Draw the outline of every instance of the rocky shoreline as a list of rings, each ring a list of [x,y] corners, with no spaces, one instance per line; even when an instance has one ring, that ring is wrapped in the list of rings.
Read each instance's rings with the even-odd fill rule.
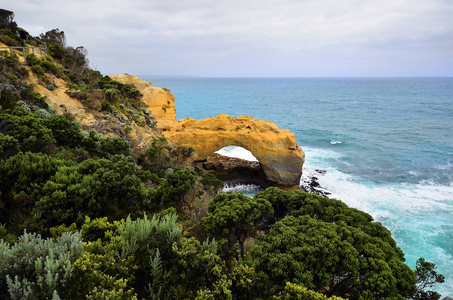
[[[307,174],[303,174],[301,180],[300,190],[304,191],[305,192],[314,193],[324,197],[328,197],[331,193],[326,189],[319,184],[319,178],[317,178],[321,175],[324,175],[328,172],[325,170],[317,169],[313,172],[311,172]]]

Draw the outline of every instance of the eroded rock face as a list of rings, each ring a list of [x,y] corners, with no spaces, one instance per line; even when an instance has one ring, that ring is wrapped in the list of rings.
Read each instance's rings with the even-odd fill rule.
[[[234,145],[242,147],[250,151],[259,161],[269,184],[291,188],[298,188],[304,161],[304,153],[298,145],[294,134],[286,129],[279,129],[277,125],[269,121],[258,120],[248,116],[234,117],[222,114],[216,117],[199,120],[189,118],[177,121],[173,95],[169,91],[154,87],[150,84],[131,75],[115,75],[110,78],[125,83],[134,84],[143,95],[143,100],[156,118],[157,126],[170,141],[177,146],[186,146],[193,147],[197,154],[196,160],[201,161],[205,160],[216,151],[226,146]]]

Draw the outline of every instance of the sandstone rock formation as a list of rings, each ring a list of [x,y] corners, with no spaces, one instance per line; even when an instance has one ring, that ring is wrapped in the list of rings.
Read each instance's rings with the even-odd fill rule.
[[[134,84],[144,96],[143,100],[156,118],[157,126],[170,141],[177,146],[186,146],[193,147],[197,153],[196,161],[203,162],[216,151],[226,146],[234,145],[242,147],[250,151],[259,161],[269,184],[292,188],[298,187],[300,181],[302,166],[304,162],[304,153],[298,145],[294,134],[286,129],[279,129],[277,125],[269,121],[258,120],[248,116],[234,117],[222,114],[216,117],[199,120],[189,118],[177,121],[173,95],[169,91],[154,87],[150,84],[131,75],[117,75],[109,77],[123,83]]]

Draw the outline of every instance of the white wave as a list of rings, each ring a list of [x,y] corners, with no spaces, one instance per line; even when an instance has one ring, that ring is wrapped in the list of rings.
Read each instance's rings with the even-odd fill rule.
[[[257,193],[263,190],[260,186],[252,184],[241,184],[237,185],[225,185],[223,189],[223,192],[238,192],[242,193],[247,196],[252,197]]]
[[[453,165],[450,160],[445,164],[443,165],[436,165],[433,167],[439,170],[449,170],[453,169]]]
[[[225,156],[231,157],[238,158],[250,161],[258,161],[254,155],[248,150],[244,148],[239,146],[231,145],[232,146],[227,146],[215,152],[216,153]]]
[[[340,141],[336,141],[332,140],[331,142],[330,140],[330,144],[334,145],[338,144],[342,144],[342,142]]]

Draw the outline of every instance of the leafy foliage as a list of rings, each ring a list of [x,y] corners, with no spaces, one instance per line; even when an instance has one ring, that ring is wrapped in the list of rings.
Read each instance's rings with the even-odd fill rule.
[[[239,193],[229,193],[216,196],[209,204],[209,211],[208,216],[202,221],[207,232],[218,238],[226,238],[227,242],[225,252],[230,255],[234,253],[235,245],[239,246],[241,258],[245,256],[244,244],[247,238],[256,237],[258,229],[261,229],[266,222],[273,214],[273,210],[271,205],[267,200],[260,198],[251,198]]]
[[[434,291],[429,290],[427,291],[424,289],[431,288],[440,283],[444,283],[445,277],[441,274],[437,273],[435,264],[427,261],[423,258],[419,258],[416,263],[416,270],[415,270],[417,278],[417,291],[413,299],[427,299],[425,300],[431,299],[435,300],[436,299],[440,299],[440,294]]]
[[[322,294],[311,290],[309,290],[305,287],[295,284],[287,282],[284,290],[277,295],[272,298],[274,300],[325,300],[323,299],[330,300],[341,300],[344,298],[333,296],[329,298]]]
[[[132,255],[137,268],[135,275],[136,281],[134,286],[139,296],[146,296],[157,299],[162,299],[168,297],[172,299],[179,299],[194,298],[198,294],[215,299],[229,299],[228,281],[224,272],[222,261],[215,253],[217,248],[214,242],[207,242],[203,244],[193,238],[182,238],[182,230],[176,223],[176,215],[168,214],[161,217],[145,218],[133,221],[129,218],[126,219],[121,235],[124,245],[120,256],[124,258]]]
[[[117,219],[124,217],[129,213],[139,212],[140,205],[146,196],[146,191],[140,187],[141,181],[135,175],[135,165],[132,158],[126,159],[118,156],[118,162],[113,162],[106,159],[96,160],[89,159],[77,165],[60,167],[56,172],[43,186],[40,199],[35,203],[34,213],[43,217],[37,222],[39,226],[52,227],[62,223],[69,225],[74,222],[82,224],[85,214],[94,217],[108,216]]]
[[[0,116],[1,130],[3,134],[8,134],[18,140],[20,145],[19,147],[21,151],[41,152],[45,153],[49,151],[49,147],[52,142],[52,131],[44,125],[44,121],[42,119],[38,118],[32,113],[28,112],[22,107],[15,107],[14,111],[4,111],[0,112]]]
[[[35,154],[29,152],[25,153],[20,153],[5,160],[0,160],[0,174],[3,174],[0,184],[0,205],[2,209],[0,211],[0,223],[10,223],[18,221],[25,216],[29,214],[42,191],[43,186],[56,172],[59,167],[70,164],[61,159],[53,158],[43,154]]]

